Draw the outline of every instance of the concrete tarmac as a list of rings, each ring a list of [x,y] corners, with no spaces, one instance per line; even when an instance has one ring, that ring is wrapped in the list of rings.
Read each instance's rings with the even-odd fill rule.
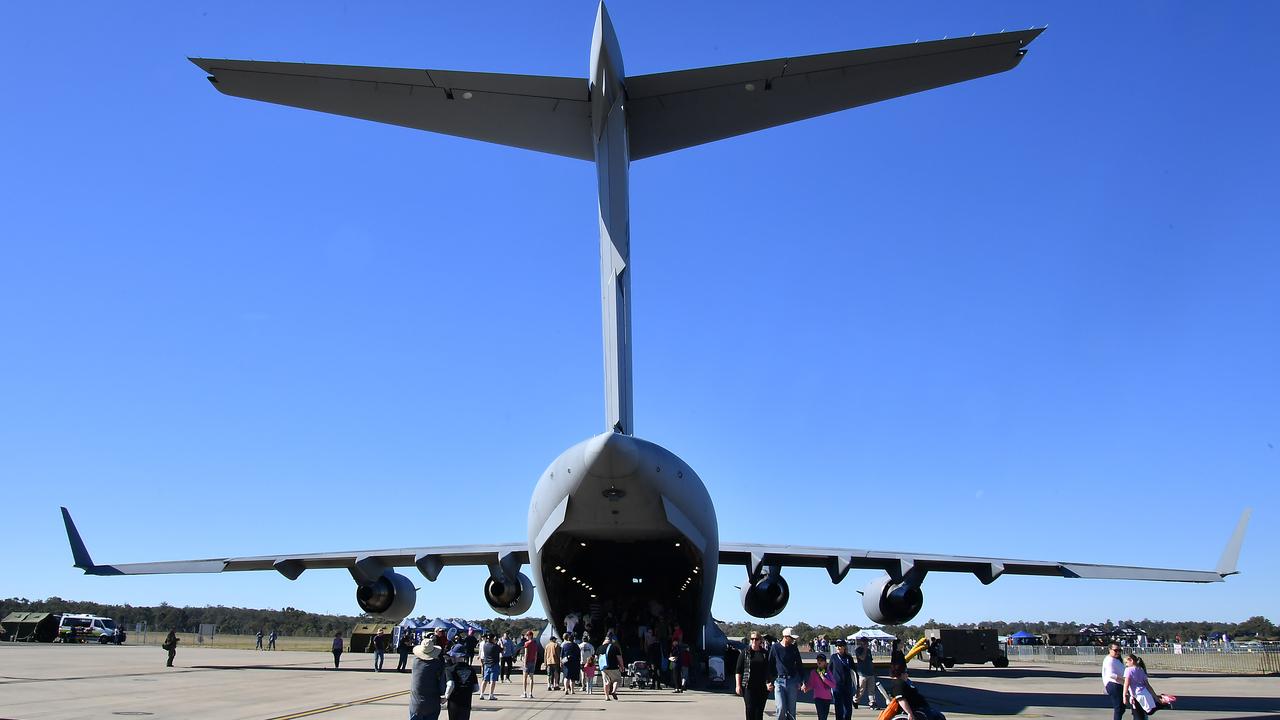
[[[0,647],[0,720],[25,720],[142,717],[200,720],[205,719],[288,720],[315,717],[325,720],[403,720],[407,715],[408,674],[394,672],[398,656],[388,653],[385,671],[372,673],[370,654],[345,653],[340,671],[334,671],[329,653],[179,648],[174,668],[164,668],[165,652],[156,647],[2,643]],[[916,669],[912,676],[926,696],[951,720],[997,716],[1105,720],[1112,717],[1097,674],[1082,666],[1016,665],[1009,668],[965,667],[942,675]],[[606,702],[602,694],[566,696],[545,692],[545,677],[539,676],[535,700],[521,700],[518,672],[513,683],[499,685],[497,701],[474,699],[474,716],[487,720],[588,720],[594,716],[616,720],[646,720],[656,717],[686,717],[701,720],[736,720],[744,715],[741,699],[724,692],[622,690],[620,702]],[[1274,677],[1246,677],[1203,673],[1153,674],[1153,684],[1159,691],[1180,696],[1175,710],[1160,713],[1161,720],[1187,720],[1280,718],[1280,682]],[[812,704],[800,703],[800,719],[817,717]],[[874,720],[876,714],[864,708],[854,712],[854,720]]]

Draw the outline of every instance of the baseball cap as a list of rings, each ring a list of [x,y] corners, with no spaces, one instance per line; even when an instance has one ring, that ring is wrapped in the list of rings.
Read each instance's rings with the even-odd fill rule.
[[[847,642],[844,638],[839,638],[834,641],[834,646],[847,646]]]
[[[782,636],[785,637],[790,636],[794,638],[796,636],[792,627],[785,627],[782,632]]]

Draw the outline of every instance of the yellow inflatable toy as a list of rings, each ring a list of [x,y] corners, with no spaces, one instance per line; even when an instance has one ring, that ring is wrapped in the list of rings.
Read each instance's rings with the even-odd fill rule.
[[[910,662],[915,657],[928,648],[928,638],[922,638],[916,642],[909,652],[907,652],[905,656],[905,661]]]

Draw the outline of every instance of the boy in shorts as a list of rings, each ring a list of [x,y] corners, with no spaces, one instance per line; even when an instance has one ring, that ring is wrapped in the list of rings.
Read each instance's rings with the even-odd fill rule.
[[[525,633],[523,646],[524,658],[524,669],[522,698],[533,699],[534,676],[537,668],[539,646],[534,637],[534,632],[530,630]]]

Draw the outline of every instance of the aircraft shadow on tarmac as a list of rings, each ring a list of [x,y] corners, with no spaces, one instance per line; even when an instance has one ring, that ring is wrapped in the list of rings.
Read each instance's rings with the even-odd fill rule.
[[[241,671],[246,670],[297,671],[315,672],[320,671],[333,671],[328,667],[318,667],[313,664],[287,665],[263,665],[255,664],[253,665],[190,665],[185,667],[190,669],[201,670],[212,670],[216,671],[227,670]],[[374,672],[372,668],[342,668],[340,672],[348,673],[353,672]],[[407,677],[409,673],[399,673],[395,671],[384,671],[388,674],[402,674]]]
[[[1073,679],[1098,677],[1099,673],[1093,670],[1083,671],[1035,668],[1012,668],[1002,669],[978,667],[960,669],[960,677],[1036,678],[1054,678]],[[1190,672],[1156,670],[1152,672],[1152,679],[1188,677],[1205,678],[1236,678],[1242,675],[1234,673]],[[940,677],[946,677],[947,675],[929,671],[917,672],[913,670],[912,677],[916,679]]]
[[[977,715],[1015,715],[1031,707],[1094,708],[1104,712],[1110,709],[1109,701],[1099,688],[1098,694],[1028,692],[1024,693],[935,684],[922,680],[919,684],[926,698],[937,704],[943,712],[953,711]],[[1280,697],[1193,696],[1180,694],[1174,709],[1190,711],[1234,713],[1257,712],[1259,717],[1275,718],[1280,716]],[[1054,670],[1037,675],[1043,677],[1061,677]]]

